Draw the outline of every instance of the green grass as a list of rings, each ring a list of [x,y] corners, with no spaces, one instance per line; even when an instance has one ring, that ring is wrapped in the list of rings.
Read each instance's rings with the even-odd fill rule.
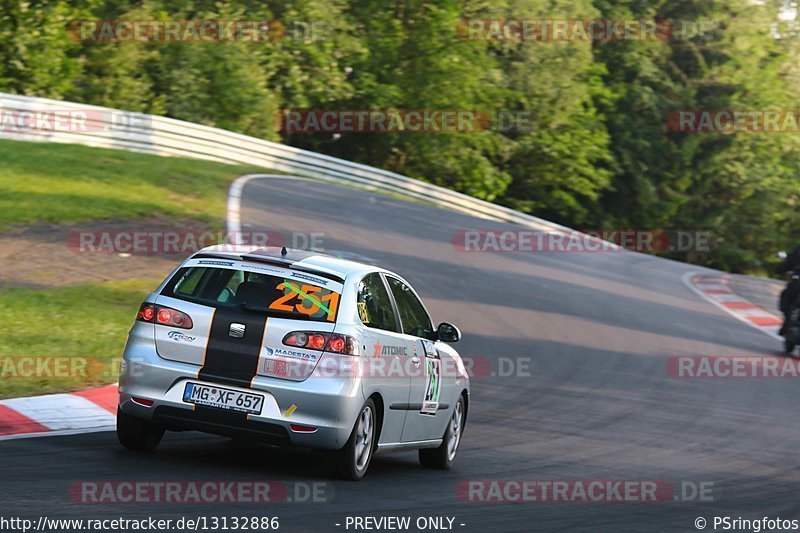
[[[112,219],[139,219],[155,215],[184,219],[191,219],[220,224],[224,216],[227,187],[234,178],[245,173],[265,170],[257,167],[238,166],[187,159],[166,157],[71,145],[2,140],[0,146],[0,231],[14,224],[27,224],[35,222],[70,223]]]
[[[131,280],[81,284],[63,288],[45,289],[13,288],[0,290],[0,322],[3,326],[3,338],[0,344],[0,398],[27,396],[74,390],[113,383],[117,378],[118,365],[127,335],[142,299],[161,281],[154,279]],[[55,375],[47,375],[47,369],[34,370],[31,364],[47,362]],[[55,361],[65,366],[56,370]]]
[[[228,185],[239,175],[264,169],[69,145],[1,140],[0,145],[0,232],[12,226],[42,222],[66,224],[109,220],[142,219],[154,216],[185,221],[193,220],[214,226],[223,224]],[[35,395],[94,387],[114,382],[126,337],[140,303],[160,280],[148,279],[82,284],[59,288],[11,288],[0,290],[0,398]],[[46,366],[36,369],[35,365],[47,362]],[[46,375],[54,370],[59,376]]]

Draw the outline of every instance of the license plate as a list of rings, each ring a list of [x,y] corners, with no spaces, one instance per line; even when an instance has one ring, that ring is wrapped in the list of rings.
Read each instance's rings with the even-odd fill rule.
[[[183,397],[184,401],[193,404],[246,413],[251,414],[260,414],[262,410],[264,402],[264,396],[256,394],[247,393],[223,388],[192,383],[187,383]]]

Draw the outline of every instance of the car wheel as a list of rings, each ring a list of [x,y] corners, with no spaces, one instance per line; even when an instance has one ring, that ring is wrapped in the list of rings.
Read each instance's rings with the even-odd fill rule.
[[[166,429],[157,425],[145,420],[125,414],[118,409],[117,414],[117,436],[121,445],[127,449],[135,451],[151,452],[155,450],[163,438]]]
[[[345,479],[354,481],[362,479],[366,473],[370,464],[375,446],[376,424],[376,409],[373,400],[369,399],[363,407],[357,418],[355,425],[348,441],[344,448],[338,452],[337,469],[340,476]]]
[[[785,354],[790,356],[792,355],[795,348],[795,344],[789,340],[785,340],[784,343]]]
[[[445,432],[442,443],[438,448],[432,449],[423,449],[419,450],[419,460],[422,465],[429,468],[444,469],[450,469],[457,454],[461,439],[464,427],[464,400],[462,395],[457,402],[452,416]]]

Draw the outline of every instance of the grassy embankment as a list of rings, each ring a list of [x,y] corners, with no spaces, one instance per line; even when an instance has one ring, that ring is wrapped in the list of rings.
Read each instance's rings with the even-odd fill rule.
[[[40,222],[70,226],[108,220],[140,220],[145,228],[148,217],[179,221],[185,226],[188,220],[222,230],[227,187],[236,176],[259,169],[178,158],[171,158],[70,145],[33,143],[3,140],[0,145],[0,236]],[[80,389],[114,382],[116,368],[131,322],[142,299],[160,280],[144,271],[138,278],[50,287],[9,287],[0,291],[0,398],[34,395]],[[75,358],[75,370],[56,369],[53,358]],[[47,359],[52,362],[30,376],[32,365]],[[48,368],[66,377],[47,376]],[[0,279],[7,275],[0,264]]]

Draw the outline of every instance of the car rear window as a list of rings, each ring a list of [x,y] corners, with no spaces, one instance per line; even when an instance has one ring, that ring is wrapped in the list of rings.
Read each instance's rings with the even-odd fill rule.
[[[340,296],[339,292],[308,282],[288,279],[278,276],[229,268],[193,267],[180,268],[166,285],[162,294],[171,297],[217,308],[241,306],[263,311],[268,315],[272,314],[298,319],[335,322]]]

